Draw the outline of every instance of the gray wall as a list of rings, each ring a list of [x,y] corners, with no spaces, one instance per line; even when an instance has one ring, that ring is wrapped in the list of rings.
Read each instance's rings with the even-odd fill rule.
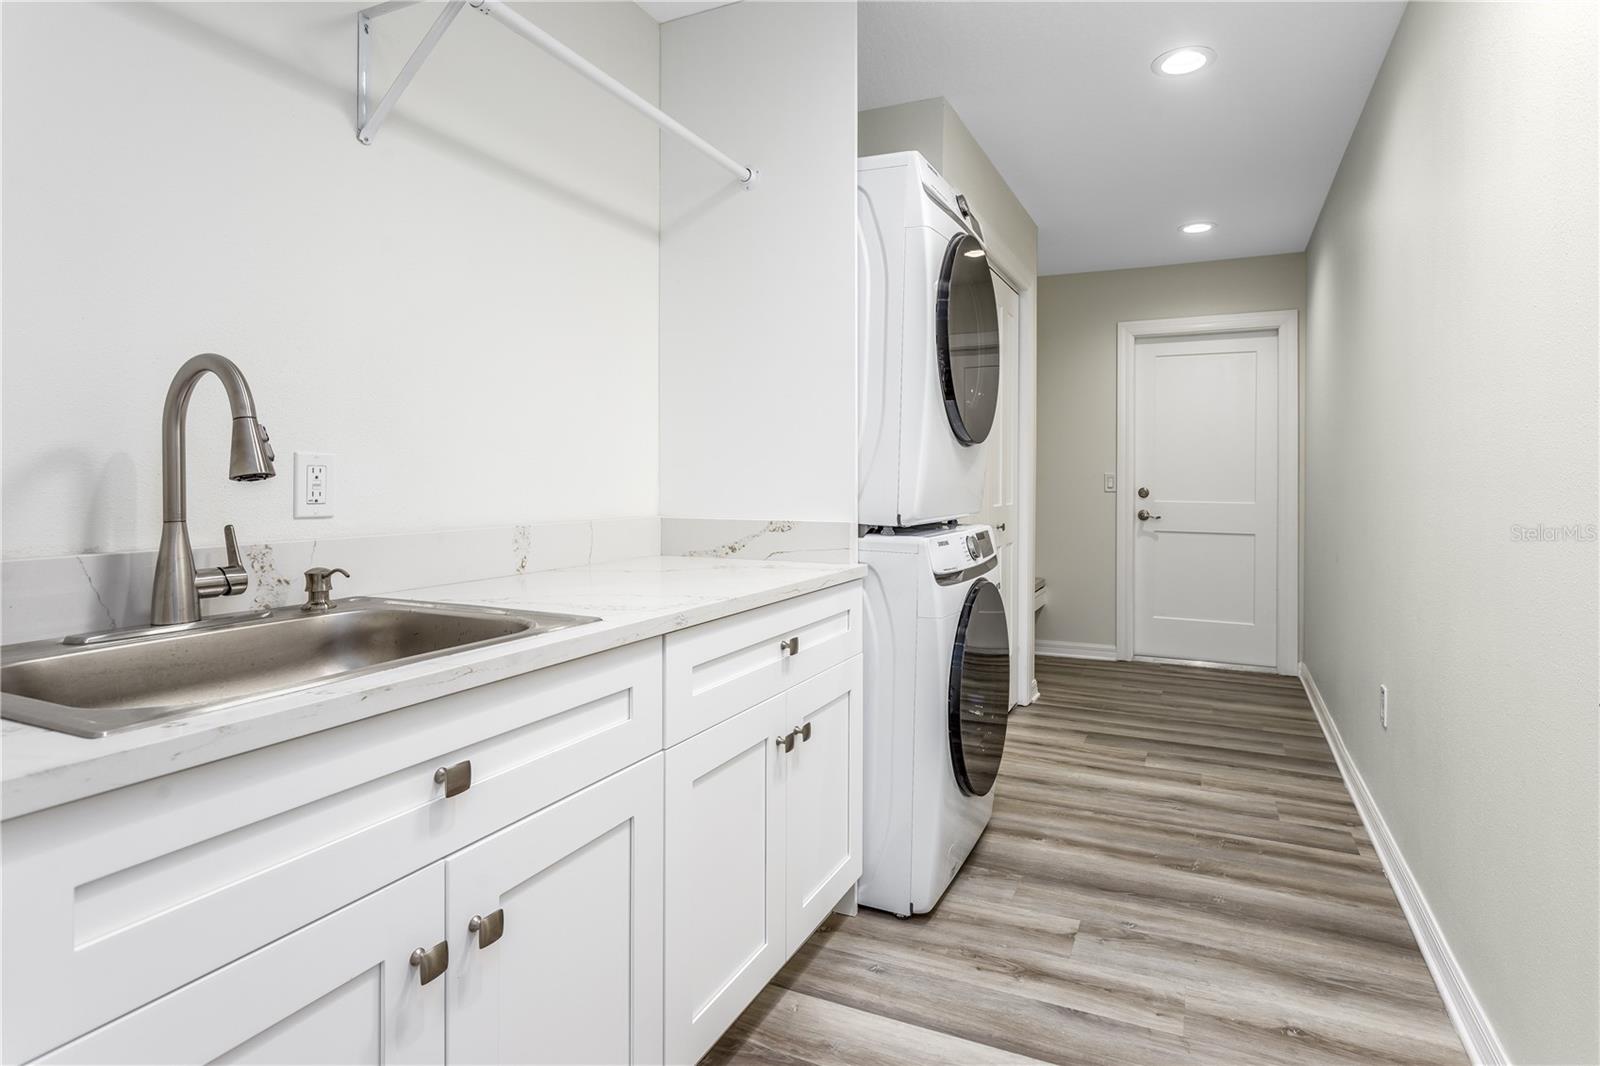
[[[920,151],[941,174],[966,196],[984,228],[985,242],[993,249],[998,246],[1003,262],[1020,264],[1026,286],[1037,273],[1038,227],[953,108],[942,98],[934,98],[860,112],[858,119],[858,152],[863,156],[909,150]]]
[[[1403,19],[1309,245],[1304,658],[1359,769],[1466,975],[1515,1063],[1598,1061],[1597,1040],[1597,555],[1596,46],[1594,5],[1412,4]],[[1390,727],[1381,730],[1375,711],[1378,684],[1390,686]],[[1518,529],[1543,524],[1555,539],[1531,541]],[[1587,526],[1571,540],[1559,528]]]
[[[1120,321],[1197,315],[1290,309],[1305,310],[1305,255],[1292,254],[1159,267],[1055,276],[1040,278],[1038,400],[1039,496],[1037,570],[1047,580],[1050,600],[1039,619],[1037,641],[1111,646],[1115,641],[1115,495],[1103,492],[1103,476],[1116,470],[1116,329]]]

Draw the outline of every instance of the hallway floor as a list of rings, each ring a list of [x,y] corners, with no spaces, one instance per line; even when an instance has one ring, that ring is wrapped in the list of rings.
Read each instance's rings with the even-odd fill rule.
[[[857,918],[831,917],[704,1060],[783,1064],[1174,1063],[1465,1063],[1465,1056],[1299,684],[1293,678],[1182,667],[1039,659],[1041,700],[1012,716],[993,822],[935,912],[906,921],[864,909]]]

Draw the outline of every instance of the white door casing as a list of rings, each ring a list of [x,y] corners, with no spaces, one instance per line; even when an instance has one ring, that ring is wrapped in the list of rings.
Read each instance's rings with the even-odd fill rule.
[[[1120,323],[1118,353],[1117,656],[1213,662],[1295,673],[1298,659],[1297,588],[1298,432],[1297,311]]]
[[[998,584],[1006,609],[1011,647],[1012,699],[1020,703],[1031,697],[1031,671],[1026,678],[1019,650],[1022,645],[1021,611],[1031,611],[1032,589],[1022,590],[1021,542],[1019,534],[1019,461],[1021,452],[1020,379],[1022,350],[1020,313],[1021,297],[1005,278],[995,274],[995,292],[999,307],[1000,388],[995,424],[984,446],[988,449],[983,509],[969,520],[993,528],[1001,577]]]

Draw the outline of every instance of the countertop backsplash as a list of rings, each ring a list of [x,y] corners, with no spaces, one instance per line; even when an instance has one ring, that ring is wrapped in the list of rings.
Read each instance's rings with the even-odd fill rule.
[[[336,579],[334,597],[385,592],[607,562],[661,554],[661,519],[653,516],[507,525],[424,533],[246,544],[240,546],[251,581],[244,595],[207,600],[202,607],[207,617],[293,604],[304,600],[303,571],[313,566],[344,567],[352,576]],[[155,551],[147,550],[12,560],[0,564],[0,640],[11,643],[148,623]],[[195,546],[198,567],[221,565],[226,560],[222,545]]]

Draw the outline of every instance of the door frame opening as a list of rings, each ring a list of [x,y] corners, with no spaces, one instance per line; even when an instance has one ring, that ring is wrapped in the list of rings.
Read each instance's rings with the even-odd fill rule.
[[[1278,395],[1277,620],[1276,669],[1279,674],[1296,676],[1299,662],[1300,546],[1300,341],[1297,309],[1118,322],[1117,336],[1117,480],[1115,564],[1116,614],[1116,659],[1134,659],[1134,591],[1133,550],[1136,525],[1137,498],[1132,490],[1132,458],[1134,434],[1135,348],[1142,339],[1260,331],[1276,332],[1278,339]]]

